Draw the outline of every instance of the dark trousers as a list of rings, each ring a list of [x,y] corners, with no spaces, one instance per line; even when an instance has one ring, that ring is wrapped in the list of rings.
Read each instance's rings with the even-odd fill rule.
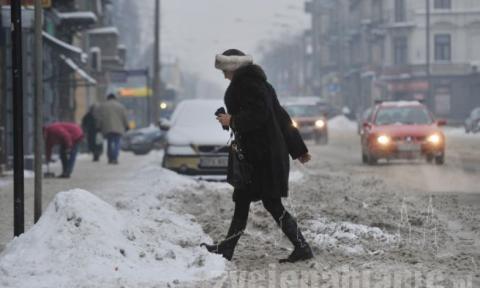
[[[61,146],[60,151],[60,157],[62,165],[62,175],[69,176],[72,174],[76,159],[76,156],[78,152],[78,144],[74,144],[70,151],[67,150],[66,147]]]
[[[266,210],[271,214],[275,221],[280,227],[284,233],[294,246],[303,246],[306,242],[299,230],[296,221],[284,207],[280,198],[275,199],[264,199],[262,202]],[[251,202],[247,200],[237,200],[235,203],[235,208],[232,220],[226,239],[228,244],[234,247],[235,246],[246,227],[249,213],[250,204]]]
[[[107,154],[109,162],[113,161],[117,161],[118,159],[120,149],[120,145],[121,135],[117,133],[108,133],[107,135],[106,133],[107,143]]]

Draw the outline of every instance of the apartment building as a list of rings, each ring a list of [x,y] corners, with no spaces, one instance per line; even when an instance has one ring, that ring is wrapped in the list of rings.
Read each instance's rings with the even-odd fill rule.
[[[369,105],[376,99],[423,99],[438,116],[460,121],[468,114],[472,106],[480,106],[480,79],[478,69],[480,61],[480,0],[358,0],[339,1],[313,0],[311,5],[315,3],[324,9],[313,10],[312,19],[313,26],[319,41],[316,59],[321,59],[318,66],[319,76],[322,80],[323,94],[328,94],[332,76],[340,83],[342,103],[354,109],[360,110]],[[430,7],[427,11],[427,1]],[[427,14],[429,19],[427,26]]]

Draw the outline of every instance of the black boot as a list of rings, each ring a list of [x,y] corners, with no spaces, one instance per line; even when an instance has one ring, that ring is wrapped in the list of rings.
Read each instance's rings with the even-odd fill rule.
[[[246,226],[246,222],[242,219],[237,219],[233,218],[226,238],[222,242],[211,245],[205,244],[207,243],[203,243],[199,246],[204,246],[209,252],[222,255],[227,260],[231,261],[234,253],[235,248],[240,238],[243,233]]]
[[[314,256],[311,248],[306,241],[298,227],[296,220],[295,220],[286,210],[280,219],[279,219],[278,223],[284,233],[294,246],[294,250],[287,258],[278,260],[281,263],[292,263],[305,260],[312,259]]]

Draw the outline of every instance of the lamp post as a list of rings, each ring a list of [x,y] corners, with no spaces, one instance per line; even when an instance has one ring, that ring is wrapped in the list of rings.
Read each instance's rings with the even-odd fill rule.
[[[13,113],[13,123],[14,169],[14,237],[24,233],[24,165],[23,132],[23,91],[22,46],[22,20],[21,1],[11,1],[11,37],[12,45],[11,49],[12,55],[12,81],[13,91],[12,95]]]
[[[42,179],[43,173],[42,169],[43,141],[43,128],[42,130],[43,122],[43,57],[42,28],[42,17],[43,15],[42,0],[35,0],[35,53],[34,57],[35,61],[35,105],[34,125],[35,133],[34,137],[35,147],[35,162],[34,205],[34,222],[36,223],[39,219],[42,213]]]
[[[157,123],[159,119],[159,107],[161,88],[161,77],[160,72],[161,67],[160,63],[161,59],[160,54],[160,7],[161,5],[160,0],[155,0],[155,11],[154,15],[155,19],[154,36],[154,46],[153,59],[154,57],[153,64],[153,94],[151,98],[152,102],[152,115],[151,115],[153,119],[151,119],[152,123]]]
[[[426,2],[426,78],[427,86],[426,99],[427,103],[433,104],[433,102],[431,98],[431,43],[430,39],[431,37],[430,16],[431,11],[430,10],[430,0],[425,0]]]

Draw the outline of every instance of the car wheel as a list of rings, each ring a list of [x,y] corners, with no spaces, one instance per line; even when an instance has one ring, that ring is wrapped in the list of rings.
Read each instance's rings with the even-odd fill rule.
[[[151,150],[152,149],[147,149],[143,150],[133,150],[133,153],[136,155],[144,155],[148,154]]]
[[[426,159],[427,163],[432,163],[434,158],[434,156],[430,154],[426,156]]]
[[[372,166],[377,164],[378,163],[378,159],[373,156],[370,154],[368,154],[367,157],[367,161],[368,165],[371,165]]]
[[[326,134],[315,134],[315,143],[318,144],[323,145],[327,145],[328,143],[328,135]]]
[[[435,164],[438,165],[443,165],[445,162],[445,155],[443,153],[440,155],[435,157]]]
[[[368,156],[364,153],[362,151],[362,162],[363,164],[367,164],[368,162]]]

